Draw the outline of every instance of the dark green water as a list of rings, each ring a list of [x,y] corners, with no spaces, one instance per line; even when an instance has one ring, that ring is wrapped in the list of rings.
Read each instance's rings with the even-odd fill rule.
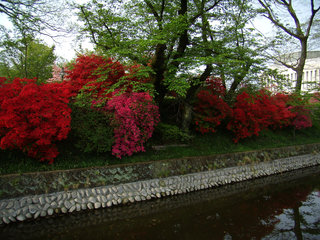
[[[200,239],[316,239],[320,239],[320,167],[316,167],[241,183],[213,189],[200,191],[178,196],[169,197],[152,201],[142,202],[125,206],[79,213],[31,222],[8,225],[0,228],[0,239],[167,239]]]

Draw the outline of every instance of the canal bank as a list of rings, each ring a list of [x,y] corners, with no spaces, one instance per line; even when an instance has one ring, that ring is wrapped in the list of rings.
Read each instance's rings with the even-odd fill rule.
[[[261,232],[268,230],[267,234],[278,228],[279,232],[292,227],[294,222],[286,223],[283,229],[276,226],[282,224],[278,222],[279,215],[283,219],[282,214],[290,212],[292,207],[299,205],[301,215],[308,214],[301,219],[301,229],[308,230],[315,227],[311,223],[316,222],[320,208],[320,196],[312,189],[319,189],[320,166],[302,169],[271,176],[209,189],[201,191],[195,191],[188,194],[182,194],[169,197],[109,208],[104,208],[94,211],[84,211],[73,214],[66,214],[49,218],[40,218],[35,221],[28,221],[0,226],[0,239],[28,240],[47,239],[67,240],[134,239],[164,239],[168,240],[187,239],[228,239],[227,236],[231,234],[234,239],[295,239],[295,236],[280,236],[263,238]],[[320,228],[318,224],[318,233],[314,230],[314,235],[309,237],[304,235],[305,239],[317,239],[320,235]],[[313,202],[312,199],[306,195],[318,196],[318,203]],[[316,217],[315,221],[311,221],[309,213]],[[310,211],[305,211],[307,205]]]
[[[240,153],[162,161],[134,164],[120,165],[107,167],[38,173],[30,173],[18,175],[11,175],[1,176],[0,224],[4,224],[35,219],[44,217],[70,213],[86,210],[90,210],[143,201],[190,192],[202,189],[214,188],[223,185],[240,182],[318,165],[320,164],[320,144],[307,145]]]

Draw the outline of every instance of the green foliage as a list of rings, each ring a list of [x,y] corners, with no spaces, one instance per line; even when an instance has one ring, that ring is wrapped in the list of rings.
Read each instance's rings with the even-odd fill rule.
[[[182,97],[186,97],[187,90],[190,88],[190,83],[191,77],[187,75],[183,76],[178,76],[174,78],[176,79],[171,79],[167,78],[164,83],[167,87],[169,91],[171,91]]]
[[[2,42],[0,54],[0,76],[11,78],[37,78],[38,82],[44,82],[48,79],[52,77],[52,67],[56,58],[54,51],[54,46],[50,47],[38,40],[34,39],[30,36],[29,36],[16,40],[8,39],[4,42]]]
[[[112,145],[114,141],[113,136],[113,129],[110,125],[111,117],[113,117],[103,112],[97,111],[96,109],[92,109],[87,107],[79,107],[72,104],[72,111],[71,118],[72,116],[71,125],[72,132],[71,133],[72,137],[70,137],[76,141],[75,145],[84,152],[101,153],[107,152],[111,151]]]
[[[178,128],[177,126],[163,123],[159,123],[157,127],[155,128],[154,137],[153,137],[156,141],[160,141],[160,143],[166,143],[164,144],[173,143],[186,143],[191,141],[193,137],[187,133]]]
[[[115,92],[116,90],[118,95],[128,91],[137,92],[148,92],[150,96],[154,97],[154,87],[152,83],[150,81],[150,74],[152,74],[152,70],[150,67],[140,66],[134,66],[136,65],[127,67],[127,69],[128,73],[120,78],[112,85],[109,88],[106,92],[106,94],[110,94]],[[102,81],[106,80],[102,77],[107,75],[103,72],[100,72],[98,73],[102,75],[101,76],[98,80],[98,81]]]
[[[312,121],[312,122],[316,124],[318,123],[319,125],[320,121],[320,103],[315,103],[311,105],[310,106]]]

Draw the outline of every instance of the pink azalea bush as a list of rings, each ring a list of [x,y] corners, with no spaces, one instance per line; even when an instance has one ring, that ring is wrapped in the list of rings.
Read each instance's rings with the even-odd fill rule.
[[[114,134],[115,142],[112,148],[112,154],[119,158],[120,158],[126,155],[130,157],[133,153],[145,151],[144,144],[152,135],[155,126],[159,121],[159,114],[158,107],[154,104],[151,96],[146,92],[133,92],[131,93],[125,93],[115,96],[108,101],[105,107],[106,111],[114,112],[114,120],[112,124],[114,127]]]

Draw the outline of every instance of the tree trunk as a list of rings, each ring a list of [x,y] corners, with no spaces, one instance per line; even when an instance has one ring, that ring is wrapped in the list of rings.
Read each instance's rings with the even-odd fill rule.
[[[248,73],[252,64],[252,63],[247,62],[243,68],[243,70],[240,75],[236,75],[234,76],[234,80],[232,84],[231,85],[230,89],[228,91],[225,96],[225,100],[227,103],[231,103],[233,100],[235,92],[240,84]]]
[[[22,55],[24,70],[23,68],[24,72],[24,77],[27,78],[28,78],[28,65],[27,67],[28,63],[28,44],[26,43],[24,47],[25,47],[24,52],[24,59]]]
[[[195,97],[196,93],[200,86],[201,85],[192,85],[188,90],[186,96],[186,97],[183,103],[183,108],[181,122],[181,129],[186,132],[188,132],[190,128],[191,120],[192,122],[193,110],[193,104],[192,104]]]
[[[153,70],[155,73],[153,77],[154,78],[154,82],[155,90],[157,94],[154,98],[159,106],[162,102],[167,91],[166,87],[162,84],[164,77],[164,73],[166,68],[165,63],[165,55],[166,45],[164,44],[158,44],[156,48],[155,54],[152,60],[151,66]]]
[[[183,113],[182,118],[181,129],[186,132],[189,132],[190,126],[192,119],[192,110],[193,106],[187,102],[185,102],[184,105]]]
[[[162,83],[165,77],[165,73],[170,67],[173,67],[177,70],[170,74],[174,75],[178,69],[180,64],[176,59],[181,58],[184,54],[189,41],[188,38],[188,31],[186,28],[180,36],[176,53],[173,56],[173,61],[171,62],[171,66],[166,66],[165,54],[166,46],[165,44],[158,44],[154,58],[152,64],[152,68],[155,73],[155,79],[154,84],[157,94],[155,98],[160,108],[167,91],[167,89]],[[180,0],[180,9],[178,13],[179,15],[183,15],[187,13],[188,7],[187,5],[188,1],[186,0]]]
[[[193,110],[192,112],[193,106],[193,102],[195,98],[197,92],[201,85],[201,83],[205,82],[205,80],[209,77],[211,73],[213,68],[212,65],[207,65],[206,69],[205,70],[200,77],[200,84],[194,85],[193,85],[188,89],[184,103],[183,111],[182,115],[181,124],[181,129],[184,131],[188,132],[190,129],[190,123],[191,125]]]
[[[303,72],[305,64],[305,63],[307,56],[307,39],[305,38],[301,38],[303,39],[300,39],[301,46],[301,50],[299,62],[298,66],[295,69],[295,70],[297,74],[297,80],[295,88],[295,92],[298,93],[302,92],[301,91],[303,76]]]
[[[232,102],[235,92],[237,88],[241,82],[241,79],[238,77],[236,77],[232,83],[230,88],[227,92],[225,96],[225,101],[229,103]]]
[[[297,78],[296,86],[295,87],[295,91],[296,93],[300,93],[301,91],[302,86],[303,70],[296,70]]]
[[[178,70],[180,63],[180,62],[176,60],[184,56],[186,48],[189,43],[188,29],[185,29],[180,35],[179,37],[177,49],[175,53],[173,54],[172,59],[172,60],[169,67],[168,67],[171,71],[172,72],[171,75],[175,75]],[[187,6],[188,1],[186,0],[181,0],[180,5],[180,9],[178,13],[178,14],[182,16],[186,14],[187,14],[188,8],[188,4]],[[172,69],[175,69],[173,72]]]

